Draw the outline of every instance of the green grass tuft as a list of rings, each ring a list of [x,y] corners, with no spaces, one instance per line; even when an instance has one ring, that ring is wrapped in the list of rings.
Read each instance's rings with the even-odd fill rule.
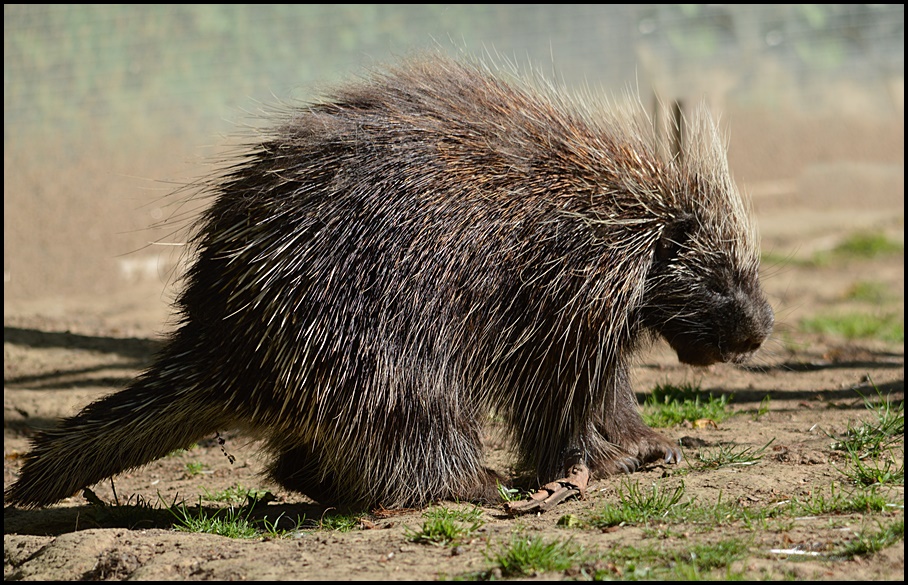
[[[876,315],[864,313],[844,313],[823,315],[803,319],[800,324],[801,330],[810,333],[818,333],[839,336],[849,339],[873,338],[893,342],[904,342],[904,321],[895,314]]]
[[[529,537],[525,535],[514,535],[508,543],[490,556],[490,560],[504,577],[532,577],[544,572],[565,571],[579,564],[584,558],[584,554],[581,548],[574,544],[571,540],[563,541],[556,540],[548,541],[537,536]]]
[[[413,542],[440,545],[457,545],[467,540],[485,524],[482,518],[482,510],[477,507],[467,510],[463,510],[441,507],[431,509],[423,513],[424,521],[420,529],[415,531],[406,528],[407,538]]]
[[[717,422],[723,421],[731,416],[728,406],[731,397],[725,395],[715,396],[710,393],[704,395],[701,391],[699,385],[689,384],[678,385],[667,384],[655,386],[650,394],[645,398],[642,413],[645,422],[652,427],[670,427],[688,421],[707,419]]]
[[[666,517],[676,507],[683,507],[680,501],[684,493],[684,487],[683,483],[673,490],[667,490],[654,483],[648,493],[641,490],[639,482],[631,483],[624,480],[618,490],[618,504],[607,503],[592,514],[589,521],[591,525],[600,528],[605,528],[627,523],[632,524],[646,523],[654,519]]]
[[[904,248],[903,244],[891,240],[881,233],[859,232],[850,235],[835,247],[832,252],[837,256],[861,258],[865,259],[903,252]]]

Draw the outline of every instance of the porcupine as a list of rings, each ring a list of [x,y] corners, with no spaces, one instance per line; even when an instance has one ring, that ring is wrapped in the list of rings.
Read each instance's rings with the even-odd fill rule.
[[[195,257],[174,307],[181,319],[151,366],[125,389],[91,404],[56,428],[36,434],[17,481],[6,492],[7,502],[26,507],[49,505],[116,473],[140,466],[222,430],[238,427],[262,438],[272,459],[267,472],[279,484],[330,505],[420,506],[439,499],[493,499],[500,476],[483,465],[482,428],[490,409],[503,418],[522,462],[543,483],[563,475],[566,461],[579,456],[596,477],[635,470],[650,461],[678,462],[681,450],[643,423],[628,376],[632,356],[644,344],[664,337],[684,364],[740,362],[754,352],[770,334],[774,316],[758,281],[758,244],[748,205],[729,176],[722,138],[703,107],[691,118],[682,154],[667,155],[641,106],[598,109],[544,81],[477,61],[430,55],[407,59],[338,87],[324,100],[283,109],[240,155],[204,184],[213,201],[197,222],[192,240]]]

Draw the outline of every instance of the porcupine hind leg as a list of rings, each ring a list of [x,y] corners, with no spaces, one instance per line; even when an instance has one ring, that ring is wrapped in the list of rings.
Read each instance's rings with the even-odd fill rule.
[[[296,443],[282,439],[272,442],[267,449],[277,454],[268,468],[268,475],[286,489],[303,493],[321,504],[355,508],[382,506],[387,508],[423,506],[441,499],[490,503],[498,500],[497,485],[505,481],[500,475],[482,465],[482,447],[479,433],[469,424],[463,426],[441,415],[435,425],[430,418],[419,418],[416,414],[395,416],[389,414],[386,427],[372,430],[370,435],[364,429],[355,443],[340,444],[332,437],[316,445]],[[405,424],[394,424],[395,417]]]
[[[614,375],[609,382],[611,386],[605,396],[606,403],[592,422],[593,430],[589,437],[588,452],[588,462],[593,474],[600,477],[620,473],[632,473],[645,464],[653,462],[678,463],[682,457],[679,446],[655,431],[645,424],[639,412],[639,407],[629,379],[627,366],[617,367]]]
[[[284,446],[279,454],[268,467],[267,473],[275,481],[286,489],[302,493],[318,502],[328,504],[336,504],[335,500],[343,486],[334,473],[320,471],[318,456],[315,450],[309,445]]]
[[[343,475],[332,471],[325,471],[319,467],[318,456],[309,445],[285,449],[272,463],[268,469],[269,476],[284,488],[301,493],[324,505],[335,505],[355,508],[360,507],[384,506],[390,508],[404,506],[423,506],[435,500],[445,499],[490,504],[498,500],[497,484],[505,484],[504,478],[488,468],[480,468],[476,474],[470,474],[452,488],[446,488],[417,492],[407,495],[386,482],[394,483],[394,477],[389,477],[372,485],[374,489],[366,492],[351,484],[358,481],[348,473]],[[408,466],[419,466],[420,462],[408,462]]]

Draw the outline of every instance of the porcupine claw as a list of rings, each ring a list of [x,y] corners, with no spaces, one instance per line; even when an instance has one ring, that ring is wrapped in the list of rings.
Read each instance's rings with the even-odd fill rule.
[[[614,463],[620,471],[626,474],[632,474],[643,465],[640,460],[634,457],[626,457]]]
[[[505,504],[505,509],[508,514],[515,515],[546,511],[567,499],[574,496],[583,497],[590,478],[589,468],[583,463],[576,463],[570,467],[567,476],[544,485],[535,493],[531,495],[530,499],[517,502],[509,502]]]

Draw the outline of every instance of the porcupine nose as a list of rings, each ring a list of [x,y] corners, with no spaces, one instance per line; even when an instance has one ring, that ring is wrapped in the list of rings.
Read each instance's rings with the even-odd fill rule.
[[[738,301],[742,308],[740,312],[742,316],[735,330],[737,334],[727,341],[725,349],[730,353],[741,354],[750,354],[757,350],[770,335],[774,324],[774,313],[768,302],[761,296],[756,299],[746,295],[740,295]]]

